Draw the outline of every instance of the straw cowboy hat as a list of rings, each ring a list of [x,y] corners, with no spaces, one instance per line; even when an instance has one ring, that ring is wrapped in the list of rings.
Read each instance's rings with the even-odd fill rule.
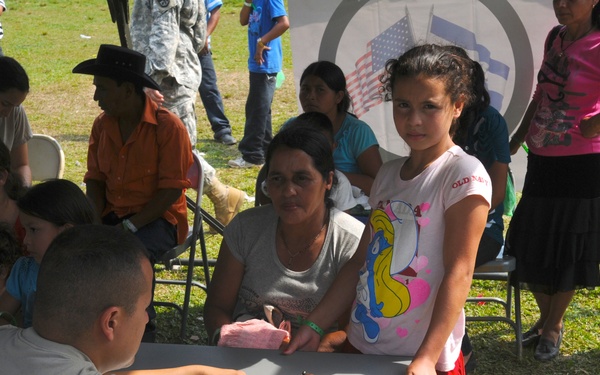
[[[146,57],[142,54],[126,48],[113,45],[102,44],[98,50],[97,58],[84,61],[80,63],[73,69],[72,73],[86,74],[104,77],[129,82],[153,89],[160,90],[160,86],[149,76],[145,72]]]

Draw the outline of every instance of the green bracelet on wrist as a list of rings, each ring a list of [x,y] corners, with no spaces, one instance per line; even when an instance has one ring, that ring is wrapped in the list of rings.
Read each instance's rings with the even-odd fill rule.
[[[325,333],[323,329],[319,327],[316,323],[312,322],[312,321],[301,318],[301,324],[309,327],[317,333],[321,338],[323,337]]]

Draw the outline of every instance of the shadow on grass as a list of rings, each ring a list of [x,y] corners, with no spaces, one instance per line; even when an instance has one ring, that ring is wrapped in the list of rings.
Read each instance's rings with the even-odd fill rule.
[[[84,142],[87,144],[89,141],[89,134],[84,135],[80,134],[59,134],[61,135],[56,135],[55,137],[59,143],[66,142]]]
[[[598,374],[597,364],[600,359],[600,349],[570,354],[562,354],[553,360],[548,362],[539,362],[533,358],[534,351],[534,347],[523,348],[523,358],[518,361],[514,341],[499,340],[498,337],[492,334],[483,334],[473,338],[473,342],[475,349],[475,357],[477,362],[476,375],[509,374],[542,374],[546,375],[571,374]]]
[[[181,324],[181,316],[177,310],[172,308],[162,307],[157,307],[157,316],[156,321],[158,329],[156,342],[161,343],[181,344],[204,345],[208,345],[208,338],[205,330],[202,316],[203,312],[203,303],[202,306],[191,306],[189,312],[187,326],[184,339],[179,336]]]
[[[521,360],[518,359],[514,332],[511,327],[503,323],[477,322],[469,322],[467,326],[474,350],[477,365],[475,374],[542,374],[546,375],[563,374],[598,374],[598,364],[600,360],[600,349],[596,348],[592,343],[598,339],[591,337],[587,347],[579,342],[586,327],[582,324],[566,320],[566,334],[561,346],[561,354],[554,360],[547,362],[539,362],[533,358],[535,347],[529,347],[523,348],[523,355]],[[586,348],[580,351],[575,348]]]
[[[194,285],[191,290],[189,312],[187,320],[187,326],[183,341],[180,335],[182,319],[178,309],[170,307],[156,307],[157,314],[156,321],[158,329],[156,342],[162,343],[207,345],[208,341],[204,326],[203,315],[204,304],[206,297],[206,291]],[[185,291],[185,285],[156,284],[154,296],[154,301],[171,302],[180,305],[183,303]],[[157,279],[170,279],[185,280],[187,272],[187,266],[175,267],[171,270],[164,269],[161,265],[157,265],[155,269],[155,275]],[[196,266],[194,269],[194,280],[203,284],[205,283],[202,267]],[[187,257],[187,252],[182,255]]]

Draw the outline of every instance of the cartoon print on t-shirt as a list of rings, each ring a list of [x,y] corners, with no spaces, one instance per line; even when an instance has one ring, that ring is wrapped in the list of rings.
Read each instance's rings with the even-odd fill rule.
[[[532,136],[530,140],[537,147],[543,147],[553,145],[562,145],[567,146],[571,144],[572,138],[568,131],[575,126],[576,118],[572,116],[567,116],[567,110],[576,109],[572,101],[578,97],[585,96],[587,93],[574,91],[566,89],[566,83],[568,79],[573,79],[570,75],[575,75],[579,71],[576,61],[571,59],[567,54],[551,49],[548,50],[546,59],[542,67],[538,73],[538,84],[543,84],[555,86],[558,92],[554,97],[548,94],[542,99],[547,105],[540,106],[541,109],[537,111],[535,116],[532,120]]]
[[[259,35],[260,33],[260,24],[262,12],[262,7],[258,6],[259,7],[253,7],[253,8],[249,17],[249,22],[248,26],[250,34],[255,35]]]
[[[418,277],[418,272],[426,268],[428,261],[425,256],[418,257],[418,246],[419,228],[428,225],[429,219],[421,215],[429,209],[429,203],[424,203],[413,209],[408,203],[401,201],[392,201],[383,207],[376,208],[373,212],[369,223],[371,227],[373,236],[367,250],[366,263],[359,275],[360,279],[357,289],[357,295],[356,304],[352,312],[352,318],[353,322],[362,324],[365,341],[372,343],[378,341],[379,333],[381,328],[377,318],[391,318],[401,315],[423,303],[430,294],[430,286],[426,281]],[[408,333],[403,331],[398,331],[398,335],[402,337]]]

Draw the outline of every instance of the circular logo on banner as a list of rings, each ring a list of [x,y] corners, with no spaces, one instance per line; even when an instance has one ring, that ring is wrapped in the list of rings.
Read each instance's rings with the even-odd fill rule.
[[[514,89],[504,116],[511,133],[520,121],[530,100],[531,90],[534,80],[534,72],[533,51],[523,23],[517,13],[508,1],[488,0],[480,0],[480,3],[487,7],[500,23],[510,43],[515,62],[514,77]],[[320,46],[318,59],[331,61],[335,62],[341,39],[347,27],[355,15],[372,0],[342,0],[333,13],[324,31]]]

